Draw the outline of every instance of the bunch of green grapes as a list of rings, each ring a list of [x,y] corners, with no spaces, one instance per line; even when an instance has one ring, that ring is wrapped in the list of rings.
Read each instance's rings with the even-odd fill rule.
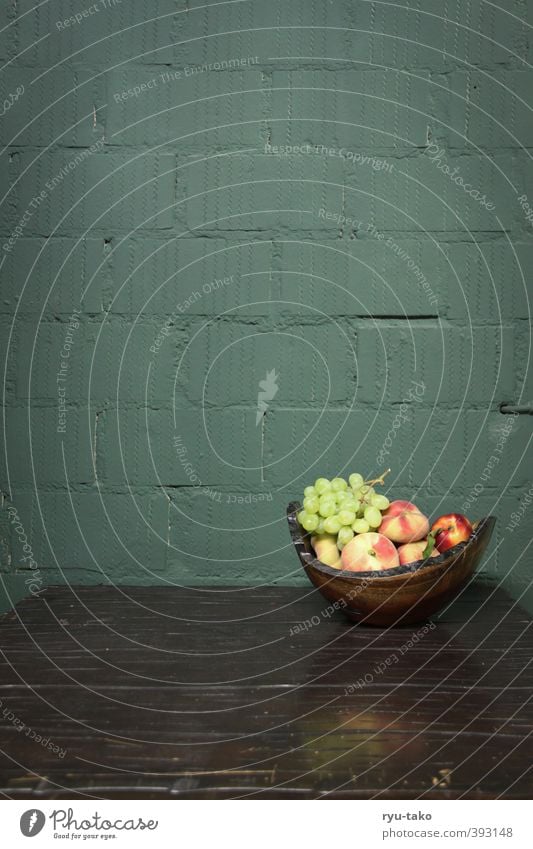
[[[304,491],[303,510],[298,513],[298,520],[305,530],[314,534],[329,534],[336,535],[339,551],[357,534],[378,530],[382,520],[382,511],[386,510],[390,503],[387,497],[376,492],[373,486],[366,482],[360,473],[352,473],[347,480],[338,477],[331,480],[319,477],[312,486],[307,486]]]

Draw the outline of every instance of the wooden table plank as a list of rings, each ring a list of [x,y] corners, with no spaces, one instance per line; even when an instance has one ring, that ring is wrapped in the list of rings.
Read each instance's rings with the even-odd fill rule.
[[[501,591],[478,581],[429,626],[388,629],[357,627],[332,610],[319,594],[306,588],[130,588],[92,587],[50,588],[39,598],[26,599],[0,621],[0,792],[12,798],[175,798],[231,798],[240,796],[266,798],[496,798],[530,798],[532,788],[533,688],[533,631],[530,617]]]

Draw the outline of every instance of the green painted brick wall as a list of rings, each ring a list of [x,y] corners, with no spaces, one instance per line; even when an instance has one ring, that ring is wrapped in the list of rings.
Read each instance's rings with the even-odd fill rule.
[[[72,0],[38,5],[9,1],[0,43],[3,113],[0,124],[0,320],[4,377],[0,578],[3,607],[36,584],[64,582],[203,584],[306,583],[288,540],[284,506],[317,476],[361,470],[369,475],[391,465],[390,491],[409,498],[433,515],[451,510],[498,517],[498,530],[484,567],[519,598],[531,584],[531,416],[502,416],[501,403],[531,404],[530,305],[533,232],[524,203],[533,204],[533,0],[512,0],[503,8],[483,2],[422,0],[397,4],[359,0],[243,0],[239,2]],[[274,369],[280,388],[257,425],[258,384]],[[424,387],[413,401],[412,386]]]

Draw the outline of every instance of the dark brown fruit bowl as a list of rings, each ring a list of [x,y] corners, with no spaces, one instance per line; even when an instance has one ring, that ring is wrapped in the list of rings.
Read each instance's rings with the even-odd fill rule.
[[[308,577],[328,601],[335,602],[350,619],[361,623],[378,626],[406,625],[421,622],[439,610],[456,595],[472,576],[490,540],[496,521],[491,515],[473,524],[474,531],[468,540],[429,560],[422,560],[385,570],[366,572],[353,572],[327,566],[317,559],[311,545],[311,536],[302,529],[297,519],[297,514],[301,509],[299,502],[291,502],[287,509],[290,534],[302,565]]]

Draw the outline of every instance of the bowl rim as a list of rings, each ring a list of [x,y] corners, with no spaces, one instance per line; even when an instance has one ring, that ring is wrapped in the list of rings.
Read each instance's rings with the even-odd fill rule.
[[[497,519],[490,515],[473,523],[473,532],[468,539],[447,550],[436,557],[419,560],[388,569],[355,572],[328,566],[319,560],[307,550],[305,540],[309,539],[309,548],[311,548],[310,539],[312,535],[304,530],[299,524],[296,515],[302,508],[300,502],[294,501],[287,505],[287,518],[292,541],[296,548],[302,564],[312,566],[328,576],[354,580],[365,579],[379,580],[412,574],[449,564],[450,560],[458,558],[474,539],[481,537],[493,529]]]

